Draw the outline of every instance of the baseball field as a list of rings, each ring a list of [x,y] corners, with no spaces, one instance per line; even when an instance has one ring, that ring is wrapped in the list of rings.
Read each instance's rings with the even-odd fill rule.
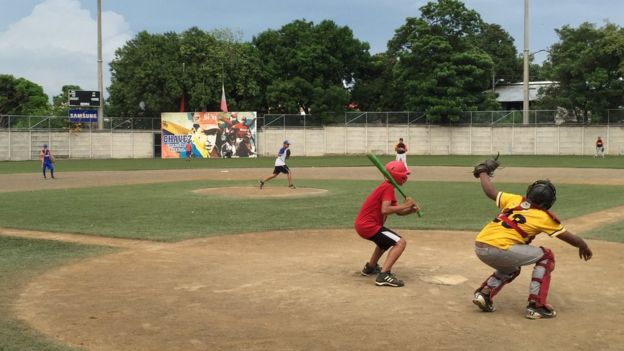
[[[358,237],[351,225],[364,198],[383,178],[365,157],[292,158],[289,163],[298,189],[289,189],[282,175],[259,190],[256,181],[271,174],[273,158],[218,160],[58,160],[55,180],[43,180],[38,162],[0,162],[0,350],[479,350],[488,349],[623,350],[624,296],[624,255],[624,163],[621,158],[504,156],[493,180],[497,189],[522,194],[533,180],[547,178],[557,184],[557,200],[553,209],[569,230],[585,238],[595,254],[589,262],[579,260],[577,249],[542,234],[534,244],[552,248],[557,259],[548,301],[559,311],[556,319],[531,321],[523,318],[531,269],[527,269],[495,298],[496,313],[483,313],[472,304],[472,293],[491,272],[473,253],[474,238],[481,227],[498,213],[494,203],[485,197],[471,167],[485,158],[476,156],[407,157],[413,173],[403,189],[421,204],[425,216],[390,217],[387,224],[407,239],[407,248],[392,271],[407,284],[401,288],[377,287],[371,278],[358,274],[374,245]]]

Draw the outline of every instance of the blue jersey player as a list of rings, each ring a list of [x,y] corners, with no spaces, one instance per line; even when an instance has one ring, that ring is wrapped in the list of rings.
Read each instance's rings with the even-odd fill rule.
[[[44,144],[42,150],[40,150],[39,157],[42,163],[42,167],[43,175],[44,179],[46,179],[46,169],[50,169],[51,178],[55,179],[54,174],[54,157],[52,153],[50,149],[49,150],[47,144]]]

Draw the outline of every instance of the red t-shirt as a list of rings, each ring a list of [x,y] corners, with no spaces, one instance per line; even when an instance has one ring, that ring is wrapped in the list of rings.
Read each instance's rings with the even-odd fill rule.
[[[383,201],[391,201],[391,205],[396,205],[396,199],[393,186],[389,182],[384,181],[370,193],[364,202],[355,220],[354,227],[359,235],[364,238],[369,238],[371,237],[380,230],[385,221],[387,216],[384,216],[381,211]]]

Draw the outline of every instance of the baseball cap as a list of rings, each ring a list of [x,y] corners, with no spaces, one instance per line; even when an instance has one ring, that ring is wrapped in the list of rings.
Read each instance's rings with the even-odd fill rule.
[[[284,140],[283,144],[287,144],[290,145],[289,141],[288,140]]]
[[[47,144],[43,144],[43,148],[47,148],[49,146]]]

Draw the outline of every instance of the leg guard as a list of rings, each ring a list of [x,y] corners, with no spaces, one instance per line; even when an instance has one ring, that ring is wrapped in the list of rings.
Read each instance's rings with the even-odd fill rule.
[[[505,275],[495,272],[489,277],[484,281],[480,288],[474,292],[480,292],[487,295],[492,299],[502,288],[506,284],[511,282],[519,275],[521,271],[521,267],[518,267],[517,271]]]
[[[538,307],[543,306],[547,306],[547,298],[551,277],[551,273],[555,267],[555,262],[554,253],[549,249],[542,247],[541,248],[544,252],[544,254],[536,264],[533,270],[532,279],[529,290],[529,302],[534,302]]]

